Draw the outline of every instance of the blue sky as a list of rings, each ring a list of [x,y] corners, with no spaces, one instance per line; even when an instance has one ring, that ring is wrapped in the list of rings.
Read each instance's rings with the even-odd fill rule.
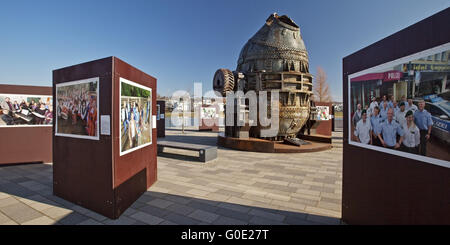
[[[351,0],[333,1],[329,0],[303,1],[253,1],[175,0],[163,1],[150,0],[144,1],[22,1],[2,1],[0,9],[0,84],[13,84],[51,86],[52,70],[109,56],[116,56],[158,79],[158,94],[168,95],[179,89],[193,91],[193,82],[203,82],[203,91],[210,90],[214,72],[219,68],[235,69],[240,50],[250,37],[264,24],[267,17],[274,12],[291,17],[300,27],[310,59],[310,72],[314,75],[318,66],[322,66],[327,74],[334,100],[342,100],[342,58],[364,47],[450,6],[450,0],[395,0],[361,1]]]

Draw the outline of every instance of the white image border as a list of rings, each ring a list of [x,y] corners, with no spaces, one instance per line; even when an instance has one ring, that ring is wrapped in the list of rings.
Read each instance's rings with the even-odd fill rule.
[[[445,44],[444,44],[407,56],[382,64],[348,75],[348,85],[348,117],[350,117],[351,113],[351,79],[368,73],[378,72],[385,69],[401,64],[407,63],[410,61],[416,60],[434,54],[450,50],[450,42]],[[353,141],[351,135],[352,135],[351,128],[351,120],[352,119],[348,118],[348,138],[349,145],[352,145],[373,150],[399,156],[406,158],[420,161],[448,168],[450,168],[450,161],[441,160],[436,158],[428,157],[416,154],[407,153],[402,151],[393,150],[384,148],[378,146],[368,145]]]
[[[153,132],[153,128],[151,126],[150,131],[150,142],[127,150],[126,151],[122,151],[121,132],[121,125],[120,121],[121,115],[121,103],[122,99],[121,90],[121,86],[122,82],[136,87],[150,91],[151,100],[149,125],[151,125],[153,119],[152,117],[153,113],[152,109],[153,105],[153,100],[152,89],[143,85],[131,81],[121,77],[119,77],[119,107],[118,105],[119,115],[119,133],[118,131],[119,139],[119,156],[122,156],[147,146],[151,145],[153,141],[152,136]]]
[[[9,128],[28,127],[51,127],[54,125],[50,124],[46,124],[44,125],[42,124],[31,125],[25,124],[21,124],[23,125],[0,125],[0,128]],[[10,97],[15,96],[19,96],[38,97],[50,97],[53,101],[52,95],[42,95],[28,94],[24,94],[6,93],[0,93],[0,96],[10,96]]]
[[[76,138],[94,140],[99,140],[100,137],[99,132],[99,123],[100,117],[99,119],[100,111],[99,103],[100,99],[100,78],[98,77],[93,77],[95,78],[91,78],[73,81],[61,83],[55,85],[55,102],[56,108],[54,108],[54,112],[56,116],[55,119],[55,136],[58,136]],[[97,100],[96,98],[97,104],[97,114],[96,131],[96,135],[98,136],[89,136],[72,134],[58,133],[58,117],[56,112],[58,105],[58,88],[62,87],[69,86],[86,83],[90,83],[91,82],[97,82]]]

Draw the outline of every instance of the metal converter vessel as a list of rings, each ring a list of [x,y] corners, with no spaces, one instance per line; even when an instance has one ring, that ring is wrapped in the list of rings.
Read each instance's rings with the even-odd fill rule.
[[[258,117],[256,126],[226,126],[225,137],[252,137],[278,141],[294,138],[305,125],[310,117],[311,107],[310,98],[312,94],[312,76],[309,72],[308,54],[300,32],[299,26],[291,19],[285,15],[279,16],[275,13],[270,15],[263,27],[245,44],[240,53],[235,72],[227,69],[220,69],[216,71],[213,81],[213,89],[225,96],[228,91],[233,92],[241,91],[245,93],[254,90],[259,97],[259,91],[267,91],[268,105],[268,117],[270,117],[270,93],[275,90],[279,92],[279,126],[277,136],[269,137],[261,137],[261,130],[267,128],[262,126]],[[248,101],[243,109],[248,114]],[[235,111],[235,119],[239,117]]]

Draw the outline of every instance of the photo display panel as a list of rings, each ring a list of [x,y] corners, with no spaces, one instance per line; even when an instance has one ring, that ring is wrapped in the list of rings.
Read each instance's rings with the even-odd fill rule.
[[[152,142],[152,89],[147,87],[120,77],[120,151],[120,155],[126,154],[151,144]]]
[[[439,46],[349,75],[348,85],[349,93],[349,144],[370,149],[426,162],[450,168],[450,104],[449,100],[450,90],[450,43]]]

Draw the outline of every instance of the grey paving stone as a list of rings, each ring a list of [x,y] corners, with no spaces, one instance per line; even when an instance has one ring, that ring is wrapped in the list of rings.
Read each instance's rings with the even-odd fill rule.
[[[285,223],[269,219],[257,216],[253,216],[250,220],[249,223],[255,225],[286,225]]]
[[[252,209],[249,213],[249,215],[257,216],[273,220],[281,222],[285,219],[285,216],[281,214],[278,214],[267,211],[260,209]]]
[[[173,204],[175,203],[172,202],[167,200],[156,198],[158,199],[155,199],[151,201],[147,202],[147,204],[160,208],[164,208],[163,209],[168,207]]]
[[[163,198],[165,199],[176,203],[183,204],[187,204],[193,199],[189,197],[188,197],[172,195],[168,195]]]
[[[187,215],[195,211],[196,209],[185,205],[181,205],[181,204],[176,203],[166,208],[169,211],[182,215]]]
[[[213,223],[215,225],[244,225],[248,224],[247,222],[240,220],[227,217],[223,216],[219,216]]]
[[[244,222],[249,222],[249,221],[252,217],[251,215],[233,210],[225,208],[220,208],[216,210],[215,213],[222,216],[235,219],[240,220]]]
[[[149,205],[148,205],[139,209],[138,211],[141,211],[149,214],[155,216],[162,218],[164,217],[171,212],[170,210],[166,209],[164,209]]]
[[[225,195],[231,196],[240,197],[243,195],[244,195],[244,189],[243,192],[239,192],[228,190],[222,189],[220,189],[214,192],[215,193]]]
[[[53,225],[57,223],[58,222],[46,216],[42,216],[35,219],[22,223],[22,225]]]
[[[164,220],[166,221],[164,221],[158,225],[179,225],[175,223],[170,221]]]
[[[148,214],[144,212],[138,211],[140,212],[134,213],[136,214],[131,215],[131,219],[132,218],[139,221],[143,222],[147,224],[154,225],[156,225],[164,221],[164,220],[158,217]]]
[[[203,203],[196,200],[193,200],[186,205],[192,208],[197,209],[198,209],[211,212],[214,213],[218,208],[218,207]]]
[[[3,207],[0,207],[0,211],[7,216],[13,220],[18,223],[23,223],[37,218],[43,216],[43,214],[22,203],[16,203],[11,205]]]
[[[3,223],[9,222],[12,220],[3,214],[1,212],[0,214],[0,225],[5,224]]]
[[[210,223],[211,223],[219,217],[218,215],[213,213],[201,210],[196,210],[187,216],[198,220],[203,222]]]
[[[90,218],[81,214],[74,212],[68,215],[58,219],[57,221],[62,224],[65,225],[76,225],[80,223],[89,219],[91,219]]]
[[[322,201],[328,202],[331,203],[340,204],[342,203],[341,199],[337,199],[333,198],[322,197],[321,200]]]
[[[228,203],[220,203],[218,206],[218,207],[226,209],[235,211],[241,213],[248,213],[251,209],[251,207],[238,204]]]
[[[93,219],[89,219],[87,220],[86,220],[76,225],[103,225],[103,224]]]
[[[171,213],[165,217],[165,219],[180,225],[196,225],[200,223],[201,222],[195,219],[191,218],[190,218],[186,216],[180,215],[173,213]]]
[[[340,224],[340,219],[334,218],[332,217],[322,216],[310,214],[309,216],[308,214],[307,220],[310,221],[322,224],[331,225],[336,225]]]
[[[11,197],[3,198],[5,199],[0,199],[0,208],[3,207],[18,203],[20,202],[15,198],[10,196]]]
[[[312,221],[296,217],[292,217],[288,216],[284,221],[284,223],[291,225],[319,225],[321,224]]]
[[[136,221],[137,220],[128,217],[124,215],[122,215],[117,219],[115,220],[109,219],[102,222],[103,223],[107,225],[131,225],[135,223]]]

